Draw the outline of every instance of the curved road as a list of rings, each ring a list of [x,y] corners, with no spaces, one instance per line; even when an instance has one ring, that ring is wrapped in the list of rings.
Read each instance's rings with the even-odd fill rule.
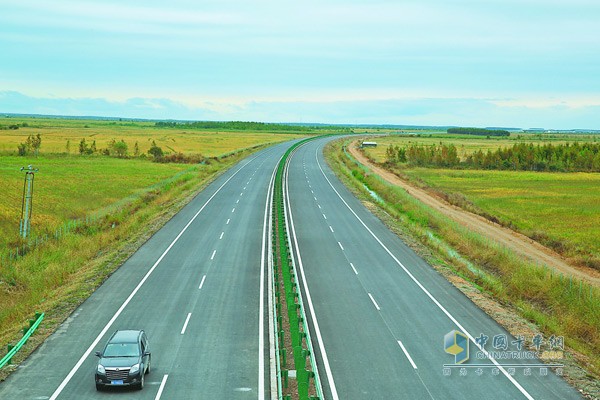
[[[92,399],[114,397],[155,399],[267,399],[271,398],[266,280],[268,201],[274,169],[290,143],[284,143],[263,151],[243,161],[212,183],[158,232],[73,313],[71,317],[0,386],[0,399]],[[337,180],[323,160],[322,149],[329,138],[308,142],[294,153],[289,164],[286,192],[293,247],[319,369],[327,399],[573,399],[581,397],[550,369],[545,376],[538,367],[505,367],[476,359],[477,347],[471,342],[471,360],[456,368],[453,356],[443,351],[444,335],[453,330],[463,331],[472,339],[483,334],[490,337],[486,349],[491,350],[492,336],[507,335],[509,348],[514,339],[398,239]],[[96,362],[93,351],[100,350],[114,329],[146,329],[150,340],[153,367],[143,391],[96,392],[92,375]],[[518,361],[514,364],[536,364],[538,360]]]
[[[444,336],[455,329],[470,335],[471,341],[482,334],[489,337],[485,349],[491,352],[494,336],[506,335],[508,350],[517,350],[511,336],[409,248],[362,205],[336,178],[323,159],[322,148],[330,139],[319,139],[300,147],[294,154],[289,164],[287,193],[293,246],[309,320],[320,374],[328,399],[527,399],[574,399],[582,397],[549,369],[540,369],[538,360],[504,360],[493,362],[476,359],[477,347],[470,342],[470,360],[458,367],[454,365],[454,357],[444,351]],[[524,338],[528,344],[533,338]]]

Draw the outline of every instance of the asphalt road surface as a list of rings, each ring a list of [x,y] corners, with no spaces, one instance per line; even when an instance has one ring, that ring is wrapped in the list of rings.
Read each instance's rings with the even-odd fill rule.
[[[269,188],[277,162],[291,143],[272,147],[246,159],[211,184],[146,243],[87,300],[75,311],[71,317],[0,386],[0,399],[93,399],[97,398],[194,399],[270,399],[271,389],[268,331],[266,249]],[[537,360],[478,360],[474,338],[483,335],[490,337],[485,349],[492,350],[492,337],[507,335],[508,347],[514,349],[513,338],[413,252],[370,213],[336,179],[322,158],[322,148],[329,139],[321,139],[304,144],[295,152],[290,162],[287,190],[291,232],[311,334],[326,399],[573,399],[581,397],[549,368],[544,373]],[[101,349],[112,332],[118,329],[144,329],[149,334],[152,368],[143,391],[115,390],[96,392],[93,376],[96,363],[95,351]],[[455,329],[470,336],[470,359],[462,365],[454,365],[454,356],[444,351],[444,336]]]
[[[482,334],[489,337],[485,350],[506,354],[502,348],[493,348],[494,337],[498,337],[496,345],[501,345],[505,334],[507,350],[518,352],[516,339],[511,336],[409,248],[365,208],[335,177],[323,159],[322,148],[329,139],[319,139],[300,147],[290,160],[288,178],[288,202],[292,225],[291,234],[304,297],[320,374],[327,399],[549,399],[573,399],[581,397],[549,368],[539,366],[539,360],[502,359],[493,361],[477,359],[478,347],[471,341]],[[470,336],[470,360],[457,366],[453,355],[444,352],[444,336],[455,329]],[[547,337],[541,348],[548,347]],[[527,345],[534,338],[524,338]]]
[[[290,143],[285,143],[265,150],[243,161],[220,177],[204,190],[145,244],[77,309],[69,319],[4,382],[0,384],[0,399],[94,399],[98,398],[191,399],[270,399],[268,326],[266,314],[264,232],[267,198],[274,169]],[[121,390],[96,391],[93,376],[97,361],[94,352],[102,349],[112,332],[118,329],[144,329],[148,334],[152,356],[152,368],[143,391]]]

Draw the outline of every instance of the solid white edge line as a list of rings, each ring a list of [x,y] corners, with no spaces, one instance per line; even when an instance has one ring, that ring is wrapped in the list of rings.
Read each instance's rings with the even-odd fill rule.
[[[206,275],[204,275],[202,279],[198,289],[202,289],[203,286],[206,278]]]
[[[353,264],[354,263],[350,263],[350,265],[356,275],[358,275],[358,272]]]
[[[213,260],[216,254],[216,250],[214,250],[210,258],[210,260]]]
[[[80,367],[112,325],[142,286],[167,254],[188,228],[209,203],[221,190],[226,184],[253,160],[257,157],[254,158],[242,166],[227,179],[211,196],[189,221],[166,249],[149,270],[116,312],[82,356],[64,379],[59,386],[48,400],[55,400],[75,374]]]
[[[378,311],[380,311],[381,310],[379,306],[375,300],[371,293],[368,293],[368,295],[370,298],[372,302],[377,310]]]
[[[355,212],[343,198],[333,185],[326,175],[318,159],[317,148],[315,151],[315,157],[320,170],[330,186],[345,205],[371,235],[382,247],[390,256],[405,272],[410,278],[434,303],[480,350],[493,364],[500,369],[505,377],[529,400],[535,400],[503,367],[499,364],[495,358],[491,357],[489,353],[475,341],[474,337],[466,330],[450,312],[446,310],[440,302],[429,292],[383,243]]]
[[[400,340],[397,340],[397,342],[403,351],[405,355],[411,364],[413,368],[413,369],[417,369],[417,367],[412,358]]]
[[[192,314],[190,311],[190,314],[189,312],[185,321],[180,334],[183,335],[185,332],[188,324]]]
[[[279,161],[278,161],[272,173],[266,198],[263,225],[263,229],[261,253],[259,308],[259,328],[258,337],[259,341],[258,368],[258,400],[265,400],[265,389],[264,340],[264,300],[265,260],[267,253],[271,258],[270,243],[271,218],[270,207],[272,200],[275,175]],[[278,395],[276,369],[274,363],[277,356],[275,353],[274,342],[275,329],[273,325],[272,302],[272,283],[269,284],[268,290],[269,296],[268,300],[269,310],[269,334],[270,342],[269,349],[271,398],[277,398]],[[268,240],[269,245],[268,254],[266,248]],[[271,273],[269,273],[269,282],[271,282]]]
[[[284,196],[289,212],[289,226],[290,238],[293,238],[298,265],[302,279],[303,286],[312,320],[313,327],[315,331],[319,348],[325,369],[330,390],[332,394],[332,400],[339,400],[337,390],[323,341],[323,340],[312,301],[305,275],[302,261],[296,235],[288,192],[289,190],[287,177],[286,175]],[[293,250],[290,254],[294,257]],[[318,370],[314,372],[318,374]]]
[[[168,374],[165,374],[161,382],[159,389],[155,398],[155,400],[159,400],[160,399],[165,386],[168,378]]]

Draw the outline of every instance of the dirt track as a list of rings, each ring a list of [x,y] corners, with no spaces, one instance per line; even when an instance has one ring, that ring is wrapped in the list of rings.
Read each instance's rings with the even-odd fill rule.
[[[536,263],[550,267],[567,276],[571,276],[585,280],[600,287],[600,273],[592,269],[575,267],[571,265],[557,253],[550,249],[517,232],[494,223],[482,217],[450,204],[444,200],[420,188],[416,187],[389,171],[371,162],[357,147],[356,142],[352,142],[348,147],[349,152],[361,163],[367,166],[373,171],[392,184],[402,187],[412,196],[449,217],[458,223],[501,244],[522,255]]]

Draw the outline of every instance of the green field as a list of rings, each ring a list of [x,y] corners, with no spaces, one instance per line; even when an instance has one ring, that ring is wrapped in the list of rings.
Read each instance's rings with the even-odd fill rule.
[[[21,117],[14,117],[0,120],[1,125],[15,124],[19,126],[18,130],[0,129],[0,186],[3,190],[3,195],[0,199],[0,255],[9,245],[17,243],[22,200],[24,173],[19,169],[30,164],[39,169],[35,176],[34,193],[34,210],[32,220],[32,234],[37,235],[48,234],[66,221],[88,216],[122,199],[142,192],[152,185],[162,181],[182,171],[201,167],[197,165],[152,163],[147,153],[153,140],[166,153],[180,153],[210,157],[219,157],[252,147],[289,140],[306,134],[243,131],[223,132],[200,130],[185,131],[179,128],[157,128],[153,122],[134,122]],[[88,145],[95,141],[98,151],[106,147],[111,140],[124,141],[128,144],[128,159],[120,159],[96,154],[85,156],[79,155],[79,142],[85,138]],[[17,145],[25,141],[29,135],[41,135],[42,141],[38,158],[31,155],[17,156]],[[137,141],[141,157],[133,157],[133,148]],[[70,153],[66,152],[66,142],[70,140]]]
[[[142,243],[157,230],[199,190],[219,174],[253,152],[267,145],[307,136],[312,132],[289,130],[285,132],[240,130],[228,132],[199,129],[186,131],[180,127],[155,127],[153,122],[135,122],[41,118],[8,118],[0,120],[0,127],[18,123],[20,129],[0,129],[0,270],[0,357],[4,354],[6,344],[19,337],[20,329],[34,311],[46,312],[46,318],[40,332],[30,339],[31,347],[21,351],[23,357],[47,335]],[[40,170],[35,174],[31,234],[26,240],[19,238],[19,231],[24,175],[20,168],[31,164]],[[184,153],[203,161],[196,164],[156,163],[146,154],[153,140],[167,154]],[[18,156],[17,146],[38,132],[42,139],[39,155]],[[120,159],[100,153],[112,139],[128,143],[128,155]],[[90,145],[95,139],[98,152],[90,155],[80,155],[78,149],[82,137]],[[140,157],[133,156],[136,141],[140,150]],[[66,140],[70,140],[70,153],[66,151]]]
[[[24,173],[19,171],[20,167],[32,164],[40,170],[35,175],[32,220],[32,231],[34,235],[47,234],[65,221],[85,217],[124,198],[135,194],[156,183],[166,179],[181,171],[191,169],[190,165],[178,164],[161,164],[139,159],[121,159],[98,156],[75,156],[67,157],[49,155],[36,158],[13,156],[0,156],[0,185],[3,189],[3,195],[0,201],[0,248],[17,239],[19,227],[24,179]]]
[[[82,138],[90,145],[94,140],[98,149],[106,148],[112,138],[118,141],[122,139],[128,144],[129,154],[133,154],[134,145],[137,141],[141,153],[146,154],[153,141],[166,152],[189,154],[200,154],[207,157],[219,156],[239,149],[252,147],[257,145],[282,141],[303,135],[307,132],[279,132],[242,130],[238,131],[224,131],[199,129],[167,128],[156,127],[154,122],[56,119],[52,118],[13,117],[6,119],[0,119],[0,125],[15,124],[21,126],[16,130],[0,130],[0,154],[16,153],[18,144],[24,142],[28,136],[40,134],[42,138],[41,153],[67,153],[67,141],[70,141],[70,155],[78,154],[78,145]]]
[[[406,166],[399,168],[397,172],[447,194],[460,193],[466,200],[465,204],[459,204],[482,214],[495,217],[503,224],[512,227],[573,259],[578,263],[600,268],[600,243],[597,239],[600,235],[600,173],[560,173],[420,168]],[[365,153],[377,162],[385,162],[385,150],[389,144],[402,145],[410,141],[427,144],[438,143],[453,143],[464,154],[480,149],[494,149],[500,146],[512,146],[517,139],[501,138],[444,137],[418,138],[393,136],[377,139],[379,147],[365,149]],[[592,141],[600,139],[593,136],[569,136],[553,142]],[[526,143],[539,143],[538,135],[528,135]]]

